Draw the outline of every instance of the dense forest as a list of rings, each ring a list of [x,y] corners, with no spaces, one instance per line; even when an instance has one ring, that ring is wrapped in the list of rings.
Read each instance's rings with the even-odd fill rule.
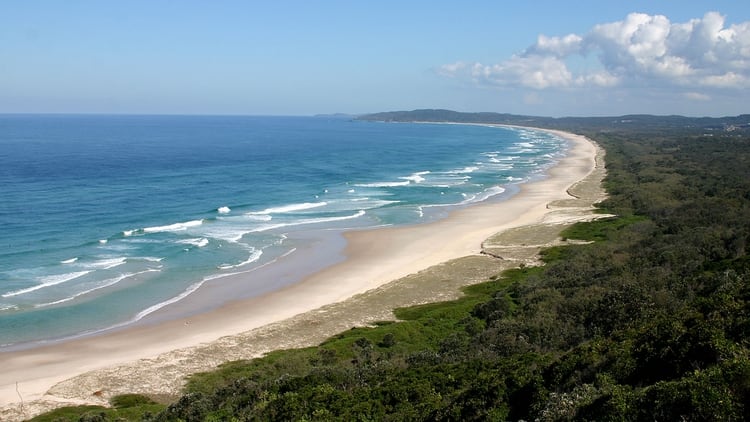
[[[364,421],[413,420],[619,420],[750,420],[750,183],[750,116],[721,119],[641,116],[586,119],[548,119],[487,113],[471,114],[429,110],[413,115],[380,114],[364,118],[397,121],[445,121],[509,123],[570,130],[588,136],[606,149],[608,199],[598,205],[602,211],[618,217],[573,225],[562,236],[591,242],[544,250],[544,267],[513,269],[467,289],[462,299],[396,310],[399,321],[346,331],[316,347],[272,353],[262,359],[227,363],[215,372],[193,375],[182,398],[164,406],[137,395],[115,397],[112,409],[85,407],[60,409],[35,420],[145,420],[149,421],[318,420]]]

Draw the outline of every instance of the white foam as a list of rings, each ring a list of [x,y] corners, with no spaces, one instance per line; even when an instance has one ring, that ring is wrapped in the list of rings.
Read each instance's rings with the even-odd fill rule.
[[[124,240],[114,244],[110,244],[100,246],[105,252],[110,253],[128,253],[133,250],[137,249],[139,247],[136,245],[130,245],[128,240]]]
[[[249,213],[251,214],[245,214],[243,217],[250,220],[257,221],[269,221],[273,219],[274,218],[270,215],[266,214],[255,214]]]
[[[234,230],[214,231],[205,234],[213,238],[224,240],[232,243],[236,243],[243,239],[244,235],[251,232],[252,230],[245,229],[247,230]]]
[[[177,243],[190,245],[195,246],[201,248],[206,246],[209,244],[209,240],[205,238],[194,238],[192,239],[188,239],[178,240]]]
[[[159,310],[164,307],[180,301],[199,289],[205,282],[207,280],[203,280],[198,282],[191,285],[184,291],[179,295],[154,305],[140,312],[135,316],[131,322],[135,322],[139,321],[148,315]]]
[[[222,264],[217,267],[219,269],[224,270],[242,267],[258,260],[262,254],[262,250],[254,250],[248,258],[244,261],[238,264]]]
[[[3,298],[11,297],[21,295],[45,288],[57,285],[83,276],[90,273],[92,271],[82,271],[78,272],[54,275],[42,277],[38,280],[42,283],[31,287],[9,292],[2,295]]]
[[[470,195],[465,193],[460,194],[466,199],[460,203],[459,204],[459,205],[466,204],[473,202],[477,195],[473,194]]]
[[[481,193],[476,196],[474,202],[482,202],[492,197],[504,193],[505,189],[499,186],[494,186],[485,190]]]
[[[352,212],[360,210],[366,210],[378,208],[392,204],[398,203],[401,201],[391,200],[386,200],[368,197],[359,197],[336,201],[332,201],[329,205],[328,211],[337,213]]]
[[[124,237],[128,237],[139,234],[145,234],[165,232],[171,232],[184,231],[190,228],[196,227],[202,225],[204,220],[195,220],[179,223],[161,226],[156,226],[143,228],[139,229],[125,230],[122,233]]]
[[[330,217],[319,218],[300,220],[294,221],[287,223],[273,224],[262,226],[249,231],[251,232],[262,232],[275,229],[294,226],[340,221],[358,218],[366,214],[366,210],[360,210],[356,213],[348,216]]]
[[[106,239],[101,239],[97,242],[99,242],[99,244],[105,244],[109,241]]]
[[[488,169],[489,168],[495,171],[506,170],[511,170],[515,167],[514,166],[513,164],[505,163],[499,161],[488,165]]]
[[[231,210],[230,208],[226,206],[222,206],[217,209],[217,212],[221,214],[226,214],[230,212]]]
[[[169,225],[143,228],[142,231],[145,233],[174,232],[177,231],[183,231],[189,228],[199,226],[203,224],[203,220],[195,220],[181,223],[177,223]]]
[[[402,182],[377,182],[371,183],[355,184],[355,186],[360,187],[376,188],[387,187],[393,187],[408,186],[411,182],[407,180]]]
[[[332,217],[322,218],[303,220],[298,224],[312,224],[330,222],[340,221],[358,218],[364,216],[367,212],[364,210],[359,210],[354,214],[346,216]]]
[[[262,211],[254,212],[247,213],[247,215],[262,215],[269,214],[288,213],[321,207],[327,205],[327,202],[317,202],[315,203],[300,203],[268,208]]]
[[[60,261],[61,264],[70,264],[75,263],[78,259],[78,257],[73,257],[75,258],[72,258]]]
[[[155,269],[149,269],[141,272],[122,274],[117,277],[101,281],[100,284],[95,287],[77,293],[71,296],[56,301],[34,305],[35,308],[47,307],[71,301],[78,297],[91,293],[95,291],[109,287],[116,284],[125,279],[146,273],[161,270]]]
[[[229,217],[218,217],[216,221],[220,224],[214,224],[208,225],[200,231],[200,235],[216,239],[223,240],[234,243],[240,241],[244,235],[251,232],[253,228],[257,227],[261,223],[273,220],[272,215],[252,215],[245,214]]]
[[[399,179],[406,180],[410,182],[417,183],[421,183],[425,181],[426,180],[423,176],[432,173],[429,171],[420,171],[422,172],[417,172],[412,174],[412,175],[404,177],[399,177]]]
[[[477,194],[473,194],[461,193],[464,200],[458,203],[442,204],[435,204],[423,205],[419,207],[420,214],[423,208],[448,207],[455,206],[461,206],[481,202],[486,200],[492,197],[500,194],[506,191],[505,189],[499,186],[494,186],[484,190],[483,192]]]
[[[372,209],[379,208],[394,204],[402,202],[398,200],[385,200],[371,199],[366,202],[364,201],[361,203],[355,204],[361,209]]]
[[[134,238],[130,239],[124,239],[120,241],[129,244],[153,244],[166,243],[164,242],[166,241],[157,239],[141,238]]]
[[[106,269],[110,269],[126,263],[127,258],[123,257],[118,257],[114,258],[107,258],[91,263],[83,265],[88,268]]]
[[[248,270],[229,273],[224,273],[216,274],[205,277],[203,281],[209,281],[227,277],[235,275],[251,273],[267,266],[271,265],[275,263],[280,259],[284,258],[290,255],[295,252],[298,248],[293,248],[278,257],[271,260],[270,261],[255,267]]]
[[[454,173],[448,172],[437,175],[431,176],[429,181],[426,185],[433,187],[444,187],[442,188],[458,186],[466,184],[470,179],[471,181],[471,176],[464,174]]]
[[[159,257],[132,257],[134,258],[129,258],[129,260],[141,260],[151,262],[160,262],[165,258]]]
[[[450,174],[463,174],[472,173],[480,169],[476,166],[469,166],[462,169],[448,171],[447,173]]]

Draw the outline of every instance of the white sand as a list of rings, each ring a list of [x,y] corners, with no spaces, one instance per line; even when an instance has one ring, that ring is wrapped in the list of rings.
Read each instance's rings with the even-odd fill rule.
[[[257,298],[229,303],[217,310],[195,316],[143,327],[135,327],[115,332],[63,342],[24,351],[0,353],[0,418],[12,419],[16,414],[35,414],[34,402],[62,400],[46,393],[56,384],[88,371],[111,367],[210,342],[286,319],[353,296],[451,259],[479,253],[484,240],[503,230],[541,222],[549,212],[548,203],[568,198],[568,188],[594,170],[597,147],[584,137],[557,131],[549,131],[570,140],[571,147],[566,157],[548,172],[548,177],[543,180],[521,185],[521,192],[506,201],[480,204],[453,212],[449,217],[433,223],[399,228],[385,228],[347,233],[346,260],[310,276],[299,283]],[[80,397],[79,403],[97,402],[94,397]],[[65,404],[78,402],[66,397]]]

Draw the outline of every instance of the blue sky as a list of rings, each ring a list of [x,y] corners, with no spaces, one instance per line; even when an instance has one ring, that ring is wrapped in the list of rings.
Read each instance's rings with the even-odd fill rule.
[[[288,1],[60,1],[11,0],[0,2],[0,113],[112,113],[301,115],[339,112],[354,113],[431,108],[555,116],[615,115],[637,113],[711,116],[750,113],[750,3],[741,1],[523,1]]]

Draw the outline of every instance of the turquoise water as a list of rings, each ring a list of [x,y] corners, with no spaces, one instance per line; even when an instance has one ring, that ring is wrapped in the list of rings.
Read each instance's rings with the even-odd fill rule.
[[[129,324],[176,304],[209,281],[273,264],[279,257],[302,252],[299,243],[316,231],[419,223],[442,217],[451,209],[509,195],[517,184],[539,176],[563,154],[566,142],[547,133],[530,130],[442,124],[391,124],[309,117],[27,115],[0,115],[0,346],[68,337]],[[268,289],[275,286],[248,286],[248,291]]]

